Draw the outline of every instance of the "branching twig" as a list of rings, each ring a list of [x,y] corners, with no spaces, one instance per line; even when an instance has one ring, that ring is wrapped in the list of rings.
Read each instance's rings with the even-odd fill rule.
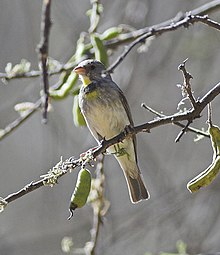
[[[210,137],[208,133],[201,130],[197,129],[193,127],[188,126],[185,131],[189,131],[194,133],[198,135],[201,135],[205,137]],[[159,117],[165,117],[167,116],[153,109],[144,103],[143,102],[141,106],[146,109],[150,112]],[[180,127],[184,128],[185,126],[185,125],[179,122],[174,122],[172,123]]]
[[[151,30],[150,30],[141,36],[139,37],[127,46],[125,48],[123,52],[116,60],[107,70],[106,72],[111,73],[112,73],[117,66],[123,61],[128,54],[136,45],[140,43],[144,43],[146,39],[151,37],[154,36],[162,35],[163,33],[172,31],[176,30],[181,27],[187,27],[191,24],[193,24],[196,22],[201,22],[211,26],[212,27],[216,29],[220,30],[220,24],[216,22],[210,22],[206,21],[208,20],[207,16],[202,17],[198,16],[194,16],[190,14],[189,13],[186,17],[176,22],[174,21],[169,24],[169,25],[157,28],[158,27],[151,27]]]
[[[185,66],[187,59],[183,62],[183,63],[178,66],[178,70],[182,71],[183,76],[184,80],[183,85],[181,87],[183,95],[183,97],[186,93],[193,107],[195,108],[197,107],[197,103],[193,94],[191,87],[190,80],[193,78],[191,74],[186,70]]]
[[[107,41],[105,45],[111,47],[109,48],[114,48],[125,43],[131,42],[144,34],[148,33],[149,32],[154,28],[154,29],[159,28],[170,25],[174,22],[177,22],[185,18],[189,13],[194,16],[199,15],[211,14],[212,12],[217,11],[220,7],[220,0],[214,0],[195,9],[185,13],[179,12],[176,16],[171,19],[165,21],[156,25],[149,27],[145,27],[141,29],[135,30],[131,32],[124,34],[118,36],[120,37]]]
[[[48,73],[47,66],[48,56],[49,38],[49,34],[51,25],[50,14],[51,4],[51,0],[44,0],[43,3],[42,11],[41,30],[41,40],[38,47],[39,53],[39,58],[42,70],[42,81],[43,93],[42,97],[43,115],[43,122],[47,122],[47,113],[49,94],[49,86]]]

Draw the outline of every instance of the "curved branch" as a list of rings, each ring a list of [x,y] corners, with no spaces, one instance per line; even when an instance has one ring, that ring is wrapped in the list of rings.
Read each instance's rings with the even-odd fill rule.
[[[139,37],[127,46],[125,48],[121,55],[117,58],[115,62],[105,71],[108,73],[112,73],[117,66],[121,63],[133,48],[140,43],[145,43],[146,39],[147,39],[153,36],[158,36],[164,34],[165,32],[169,32],[174,31],[181,27],[190,27],[188,26],[197,22],[200,22],[210,26],[218,30],[220,30],[220,24],[214,21],[213,21],[206,16],[195,16],[190,13],[185,13],[187,14],[183,15],[184,18],[177,21],[177,22],[173,20],[167,25],[160,27],[156,26],[152,26],[148,31],[141,36]]]
[[[215,11],[217,11],[220,7],[220,0],[214,0],[197,8],[187,12],[186,13],[178,12],[175,17],[172,18],[156,25],[151,26],[149,27],[145,27],[141,29],[135,30],[131,32],[124,34],[118,36],[120,37],[113,39],[112,39],[106,42],[106,46],[113,48],[118,46],[124,43],[126,43],[130,42],[146,33],[150,32],[152,28],[159,28],[170,25],[174,22],[177,22],[185,18],[189,13],[194,16],[199,15],[203,15],[210,14]]]

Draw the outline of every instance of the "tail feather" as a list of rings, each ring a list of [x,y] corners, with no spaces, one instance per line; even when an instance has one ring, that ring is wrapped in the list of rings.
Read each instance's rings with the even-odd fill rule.
[[[132,178],[130,175],[125,172],[125,174],[128,186],[129,193],[132,203],[136,203],[142,200],[149,199],[150,196],[149,193],[146,188],[143,182],[141,174],[137,174],[139,175],[135,178]]]
[[[146,188],[142,178],[142,175],[137,163],[136,153],[134,145],[134,143],[129,140],[125,140],[123,144],[123,148],[126,150],[127,154],[117,156],[116,154],[114,155],[122,169],[127,182],[128,189],[130,197],[132,203],[136,203],[142,200],[144,200],[150,198],[150,196]],[[110,147],[109,149],[108,147],[108,151],[112,152],[116,152],[114,147]]]

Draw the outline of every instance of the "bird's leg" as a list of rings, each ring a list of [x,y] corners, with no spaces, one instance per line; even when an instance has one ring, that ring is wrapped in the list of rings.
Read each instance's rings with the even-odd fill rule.
[[[112,154],[117,156],[115,157],[120,157],[126,155],[127,155],[127,156],[129,160],[129,156],[130,156],[124,147],[120,147],[120,144],[115,144],[117,145],[114,145],[115,152],[111,153]]]
[[[111,154],[115,154],[117,156],[115,157],[120,157],[126,155],[127,155],[127,156],[129,160],[130,155],[129,154],[124,147],[121,147],[120,149],[120,145],[119,143],[115,145],[114,146],[115,152]],[[132,138],[133,134],[133,126],[129,125],[126,125],[124,129],[125,137],[126,135],[128,139],[131,138]],[[123,141],[122,142],[123,144]]]

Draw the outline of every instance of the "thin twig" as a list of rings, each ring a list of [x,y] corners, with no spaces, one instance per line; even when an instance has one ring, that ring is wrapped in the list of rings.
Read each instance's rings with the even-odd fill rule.
[[[178,70],[180,70],[182,72],[184,81],[182,86],[181,86],[183,94],[184,97],[184,94],[188,94],[187,95],[193,107],[195,108],[197,107],[197,103],[193,94],[191,87],[190,80],[193,78],[191,74],[186,70],[185,66],[187,59],[183,61],[183,63],[178,66]]]
[[[187,27],[191,24],[193,24],[197,22],[202,22],[208,25],[210,25],[210,24],[207,20],[207,16],[201,17],[195,16],[191,16],[193,15],[189,14],[183,19],[182,19],[177,22],[173,21],[169,25],[157,28],[158,27],[153,27],[147,32],[141,36],[139,37],[127,46],[125,48],[121,55],[120,55],[112,65],[110,65],[106,72],[111,73],[112,73],[117,66],[123,61],[128,54],[134,47],[140,43],[144,43],[146,39],[147,39],[153,36],[158,36],[163,34],[163,33],[172,31],[176,30],[181,27]],[[216,22],[215,21],[216,25],[214,26],[212,25],[213,28],[220,30],[220,24]]]
[[[212,121],[212,112],[211,103],[209,103],[208,106],[208,118],[207,122],[210,126],[211,128],[213,126]]]
[[[203,23],[218,30],[220,30],[220,24],[218,22],[211,20],[208,16],[208,15],[201,16],[197,15],[190,15],[190,16],[194,21],[194,22],[198,21]]]
[[[0,79],[5,79],[7,81],[13,79],[30,78],[36,78],[42,75],[42,71],[40,70],[33,70],[19,74],[16,74],[12,76],[10,74],[10,76],[6,73],[0,73]],[[55,68],[55,70],[49,71],[48,70],[48,75],[50,76],[54,75],[59,74],[64,71],[69,71],[73,69],[76,65],[78,63],[72,62],[74,63],[69,63],[63,64],[59,63],[58,67]]]
[[[7,136],[18,127],[26,120],[31,116],[32,116],[35,111],[40,108],[42,101],[41,103],[41,99],[38,99],[34,104],[32,108],[26,111],[20,116],[15,120],[9,124],[3,129],[0,130],[0,141]]]
[[[160,113],[157,111],[153,109],[149,106],[144,103],[142,103],[141,106],[142,107],[149,111],[151,113],[159,117],[164,117],[165,115],[161,113]]]
[[[2,129],[0,129],[0,141],[10,134],[11,132],[17,128],[26,120],[30,117],[41,107],[42,103],[42,101],[40,97],[34,104],[32,108],[26,111],[16,119],[12,122],[7,125],[7,126]],[[52,86],[51,87],[51,88],[55,88],[57,84],[56,84]]]
[[[202,136],[210,138],[208,137],[210,137],[208,133],[201,130],[197,129],[193,127],[188,126],[186,130],[184,131],[189,131],[198,135],[202,135]],[[167,116],[153,109],[144,103],[143,102],[141,106],[146,109],[150,112],[159,117],[165,117]],[[179,122],[174,122],[172,123],[180,127],[184,128],[185,126],[185,125]]]
[[[43,115],[43,122],[46,123],[47,121],[47,114],[49,95],[49,85],[47,65],[48,57],[49,40],[49,36],[51,25],[50,14],[51,4],[51,0],[44,0],[43,3],[42,9],[41,28],[41,40],[38,46],[39,53],[39,57],[42,70],[42,81],[43,93],[42,97]]]
[[[175,141],[176,143],[180,141],[181,138],[187,130],[189,126],[192,122],[191,120],[188,120],[186,125],[184,127],[180,132],[176,138]]]

